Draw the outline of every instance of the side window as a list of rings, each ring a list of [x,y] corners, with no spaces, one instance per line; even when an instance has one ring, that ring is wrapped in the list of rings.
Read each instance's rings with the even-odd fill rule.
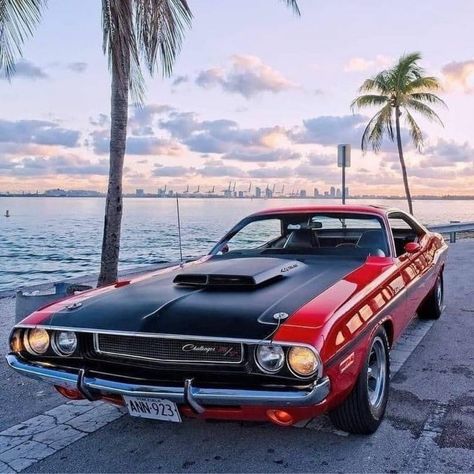
[[[277,241],[282,237],[281,230],[281,223],[280,219],[264,219],[251,222],[244,227],[227,242],[227,246],[230,251],[235,250],[245,250],[256,249],[272,242]]]
[[[417,242],[421,236],[421,232],[416,225],[403,215],[397,214],[389,215],[389,221],[395,244],[396,252],[397,257],[405,253],[405,245],[409,242]]]

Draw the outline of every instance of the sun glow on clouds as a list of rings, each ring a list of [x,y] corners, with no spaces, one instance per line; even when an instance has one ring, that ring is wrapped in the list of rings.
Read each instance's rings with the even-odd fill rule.
[[[362,57],[354,57],[349,60],[344,67],[344,72],[360,72],[378,69],[385,69],[389,67],[394,63],[393,58],[383,55],[378,54],[374,59],[369,59]]]
[[[442,73],[444,77],[444,84],[446,89],[450,91],[460,91],[471,95],[474,91],[474,60],[466,60],[468,61],[455,62],[455,61],[445,65],[442,69]]]
[[[232,93],[239,94],[248,99],[253,97],[262,92],[269,92],[276,93],[297,88],[297,84],[286,78],[283,74],[266,64],[258,57],[251,55],[244,55],[240,54],[231,56],[230,66],[226,67],[214,67],[200,72],[195,81],[198,86],[205,88],[219,86],[225,91]]]

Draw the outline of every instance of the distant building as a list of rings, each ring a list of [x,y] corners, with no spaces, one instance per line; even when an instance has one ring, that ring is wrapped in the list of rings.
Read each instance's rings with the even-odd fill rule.
[[[330,196],[332,197],[336,197],[336,190],[334,186],[333,185],[330,189]]]
[[[242,191],[238,191],[238,196],[239,198],[243,198],[244,196],[244,192]]]
[[[273,197],[273,193],[271,189],[267,187],[265,191],[265,196],[267,199],[271,199]]]
[[[328,191],[325,191],[324,193],[324,197],[329,197],[329,195]]]
[[[232,191],[229,189],[225,189],[224,192],[224,197],[229,198],[233,197],[232,196]]]
[[[44,194],[46,195],[44,196],[55,197],[64,197],[67,195],[67,191],[62,189],[61,189],[57,188],[59,189],[54,189],[46,190]]]
[[[143,197],[145,195],[144,190],[145,189],[136,189],[136,196],[139,197]]]
[[[307,195],[306,190],[300,190],[300,197],[302,198],[306,198]]]
[[[349,187],[345,187],[345,193],[346,197],[349,197]]]
[[[338,197],[338,198],[342,196],[341,189],[339,188],[337,188],[336,193],[336,197]]]
[[[260,187],[256,187],[255,190],[255,197],[257,198],[261,198],[262,194],[261,188]]]
[[[314,188],[314,197],[318,197],[320,196],[318,188]]]

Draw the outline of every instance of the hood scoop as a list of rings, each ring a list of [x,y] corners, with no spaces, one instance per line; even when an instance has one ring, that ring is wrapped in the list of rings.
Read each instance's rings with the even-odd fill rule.
[[[222,259],[210,260],[206,262],[177,275],[173,281],[176,285],[184,286],[205,287],[213,288],[222,287],[245,288],[254,288],[277,281],[286,277],[291,273],[306,265],[301,262],[275,258],[268,258],[258,257],[256,258]]]

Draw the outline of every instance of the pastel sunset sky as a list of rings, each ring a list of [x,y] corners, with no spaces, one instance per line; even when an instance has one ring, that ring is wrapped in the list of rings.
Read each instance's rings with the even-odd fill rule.
[[[392,143],[385,143],[381,153],[360,153],[361,133],[372,111],[351,112],[350,104],[363,80],[393,63],[403,53],[421,51],[426,72],[438,76],[445,87],[441,94],[449,109],[437,109],[445,128],[419,121],[427,135],[423,153],[418,152],[405,141],[410,180],[415,194],[474,194],[474,38],[473,34],[474,4],[473,0],[399,0],[395,3],[376,0],[338,1],[300,0],[301,17],[297,17],[279,0],[188,0],[195,16],[171,78],[147,78],[147,93],[144,108],[131,107],[124,182],[127,193],[141,187],[150,193],[165,185],[179,191],[189,185],[205,191],[214,185],[219,191],[235,180],[239,190],[254,185],[323,190],[340,184],[340,173],[336,165],[336,144],[352,143],[353,162],[347,176],[352,193],[403,194],[398,158]],[[28,41],[12,83],[0,78],[0,191],[33,191],[54,188],[105,190],[107,181],[110,95],[110,77],[101,46],[100,2],[96,0],[51,0],[34,38]]]

